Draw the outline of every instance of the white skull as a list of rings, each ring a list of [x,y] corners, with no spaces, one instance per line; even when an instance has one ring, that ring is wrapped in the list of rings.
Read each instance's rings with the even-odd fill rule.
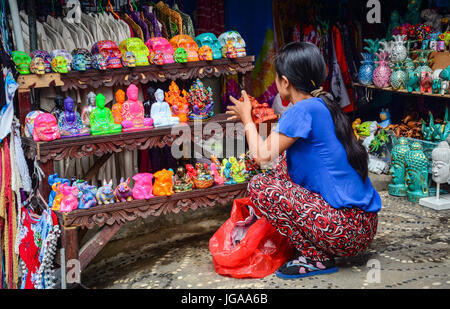
[[[222,49],[226,49],[226,46],[228,42],[232,42],[231,43],[235,48],[237,53],[237,57],[245,57],[246,55],[246,44],[244,40],[240,34],[238,32],[234,31],[229,31],[220,35],[218,39],[222,47]]]

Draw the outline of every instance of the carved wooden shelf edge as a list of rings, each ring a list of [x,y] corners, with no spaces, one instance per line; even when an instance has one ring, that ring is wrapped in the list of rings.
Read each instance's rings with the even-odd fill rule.
[[[201,208],[213,207],[218,204],[225,205],[239,198],[246,196],[247,190],[247,183],[234,185],[214,187],[207,189],[175,194],[169,197],[156,197],[149,200],[141,201],[134,201],[130,202],[99,206],[86,210],[78,210],[61,216],[63,220],[62,224],[66,227],[79,227],[91,229],[96,226],[100,227],[107,225],[121,224],[133,221],[139,218],[147,218],[151,216],[155,217],[172,213],[188,212]]]
[[[408,92],[408,91],[404,89],[400,90],[395,90],[390,87],[384,88],[380,88],[373,85],[365,85],[358,83],[352,83],[353,87],[358,87],[372,89],[386,91],[394,93],[409,95],[418,96],[422,96],[439,98],[448,99],[450,98],[450,94],[443,94],[445,95],[429,93],[415,92]]]
[[[64,84],[62,87],[62,91],[92,88],[96,89],[103,86],[109,87],[118,86],[128,86],[132,83],[139,84],[146,84],[150,82],[164,82],[168,80],[185,80],[197,78],[212,77],[218,77],[224,75],[233,75],[250,72],[254,69],[254,56],[248,56],[246,57],[231,59],[222,59],[211,61],[202,61],[183,64],[169,64],[158,67],[154,65],[150,66],[110,70],[103,72],[94,71],[92,72],[71,72],[60,76],[61,80]]]

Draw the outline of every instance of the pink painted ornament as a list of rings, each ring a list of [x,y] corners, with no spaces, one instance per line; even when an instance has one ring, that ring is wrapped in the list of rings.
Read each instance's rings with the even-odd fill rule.
[[[210,167],[211,171],[211,176],[213,176],[216,185],[223,185],[225,181],[226,180],[222,177],[221,177],[216,164],[215,163],[211,163]]]
[[[146,200],[151,198],[154,197],[153,193],[153,187],[152,182],[153,178],[153,174],[149,173],[141,173],[143,174],[138,174],[133,177],[135,184],[132,191],[133,195],[133,198],[137,200]]]
[[[388,61],[389,53],[385,52],[375,54],[377,55],[379,60],[375,62],[379,65],[378,66],[374,71],[373,76],[373,81],[374,85],[380,88],[385,88],[390,86],[390,79],[392,72],[388,65]]]
[[[54,115],[48,113],[44,113],[37,116],[34,122],[33,135],[33,140],[36,142],[41,142],[39,141],[47,142],[55,140],[61,137],[57,121]]]
[[[163,61],[161,61],[165,64],[175,63],[173,55],[174,55],[174,50],[172,46],[167,39],[160,37],[155,37],[150,39],[144,44],[149,48],[150,54],[154,53],[158,53],[162,54]],[[159,61],[157,64],[161,64]]]
[[[70,212],[77,209],[79,204],[78,195],[79,190],[76,186],[72,187],[66,184],[62,184],[60,188],[62,195],[61,205],[60,208],[60,212]]]

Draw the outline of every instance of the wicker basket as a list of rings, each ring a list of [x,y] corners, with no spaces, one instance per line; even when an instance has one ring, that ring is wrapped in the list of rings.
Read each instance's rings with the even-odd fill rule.
[[[208,180],[201,180],[194,178],[192,179],[195,186],[195,188],[200,189],[205,189],[213,186],[214,184],[214,179]]]

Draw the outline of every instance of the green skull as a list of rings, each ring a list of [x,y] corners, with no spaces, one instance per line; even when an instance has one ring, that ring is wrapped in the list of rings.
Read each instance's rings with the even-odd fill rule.
[[[174,58],[175,62],[180,63],[186,63],[187,61],[187,51],[183,48],[177,48],[174,54]]]
[[[30,69],[31,57],[24,52],[22,51],[13,51],[12,56],[14,62],[16,66],[17,70],[20,74],[30,74]]]
[[[53,71],[59,73],[68,73],[67,60],[67,59],[61,56],[57,56],[52,60],[51,64]]]

